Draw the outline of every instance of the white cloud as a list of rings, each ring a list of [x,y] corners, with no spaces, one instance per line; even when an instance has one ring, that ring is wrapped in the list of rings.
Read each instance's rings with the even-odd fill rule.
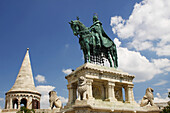
[[[49,99],[49,95],[42,95],[41,98],[41,102],[40,100],[41,104],[40,102],[41,106],[40,104],[41,109],[46,109],[50,108]]]
[[[156,93],[157,97],[160,98],[161,98],[161,97],[160,93]]]
[[[0,98],[0,102],[3,103],[4,103],[4,98]],[[2,107],[0,105],[0,113],[1,113],[1,111]]]
[[[62,72],[68,75],[69,74],[73,71],[72,70],[71,68],[67,69],[63,69]]]
[[[124,39],[131,38],[132,40],[133,41],[129,42],[130,47],[134,47],[135,49],[140,51],[148,49],[151,51],[155,51],[158,56],[169,56],[170,54],[169,49],[170,51],[170,12],[169,14],[170,6],[170,0],[143,0],[142,2],[138,3],[136,3],[132,12],[128,20],[121,19],[123,18],[119,16],[112,17],[111,20],[112,31],[117,34],[120,38]]]
[[[154,63],[149,61],[146,57],[141,55],[139,52],[131,51],[126,48],[120,47],[117,48],[118,56],[119,68],[126,72],[130,73],[131,74],[135,75],[134,83],[135,82],[143,82],[147,80],[151,80],[155,75],[161,73],[161,70],[154,65]],[[117,40],[117,43],[121,44],[118,39],[114,39]]]
[[[170,101],[170,99],[167,97],[163,98],[160,94],[160,93],[155,94],[158,96],[154,97],[154,103],[157,103],[166,102]]]
[[[48,86],[42,85],[38,86],[36,88],[41,94],[41,101],[40,99],[41,103],[40,101],[41,105],[41,109],[45,109],[49,108],[49,92],[55,89],[55,87],[54,86],[46,85]],[[63,98],[65,97],[59,96],[57,95],[60,99],[63,104],[66,104],[68,102],[68,98]]]
[[[169,91],[167,92],[170,92],[170,88],[166,89]]]
[[[157,86],[163,85],[169,82],[165,80],[161,80],[157,83],[152,85]]]
[[[65,98],[61,96],[58,96],[63,104],[66,104],[68,102],[68,98]]]
[[[117,48],[118,47],[122,44],[121,43],[118,38],[114,38],[114,42]]]
[[[166,58],[162,59],[152,59],[152,61],[155,65],[155,66],[159,68],[163,71],[166,72],[170,72],[170,60]]]
[[[41,106],[40,104],[41,108],[45,109],[46,107],[46,109],[49,108],[49,94],[48,93],[56,88],[54,86],[46,85],[48,86],[42,85],[38,86],[36,88],[41,94],[41,101],[40,99]]]
[[[46,82],[45,78],[46,77],[42,75],[38,75],[34,78],[40,83],[45,83]]]
[[[0,101],[4,101],[4,98],[0,98]]]
[[[35,88],[42,94],[47,94],[51,91],[55,89],[55,87],[54,86],[46,85],[40,85]]]

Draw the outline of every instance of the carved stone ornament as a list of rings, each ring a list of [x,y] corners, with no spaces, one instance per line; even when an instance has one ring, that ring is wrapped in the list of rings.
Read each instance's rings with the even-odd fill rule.
[[[57,98],[57,93],[55,91],[51,91],[49,92],[49,96],[50,108],[53,109],[54,107],[58,108],[62,108],[62,103],[58,97]]]
[[[154,90],[153,89],[149,87],[149,88],[146,89],[146,92],[143,98],[142,98],[140,106],[142,107],[148,105],[150,103],[151,106],[154,106],[153,100],[154,100],[153,92]]]
[[[82,76],[80,78],[79,76],[78,83],[78,100],[85,100],[86,98],[86,93],[87,89],[86,78]]]

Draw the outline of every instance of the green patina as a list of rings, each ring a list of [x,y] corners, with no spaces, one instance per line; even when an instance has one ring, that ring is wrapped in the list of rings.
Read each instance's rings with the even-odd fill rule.
[[[91,62],[90,55],[96,56],[100,56],[103,52],[104,55],[108,60],[110,64],[110,67],[113,67],[112,60],[114,61],[114,67],[117,68],[118,66],[118,61],[116,46],[114,43],[107,35],[104,31],[102,25],[103,24],[99,21],[97,15],[93,16],[93,25],[90,27],[89,28],[87,27],[79,21],[79,19],[77,16],[77,20],[69,22],[69,24],[70,24],[74,34],[76,36],[79,38],[79,42],[82,50],[83,50],[84,55],[85,63],[87,62]]]

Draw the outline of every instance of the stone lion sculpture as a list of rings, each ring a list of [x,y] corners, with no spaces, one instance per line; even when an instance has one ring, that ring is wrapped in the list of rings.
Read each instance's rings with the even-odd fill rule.
[[[87,98],[86,95],[87,87],[86,82],[86,78],[82,76],[80,78],[79,76],[78,83],[78,96],[77,100],[85,100]]]
[[[57,93],[54,91],[50,91],[49,93],[49,97],[50,107],[52,110],[54,106],[57,108],[62,108],[62,103],[58,97],[57,98]]]
[[[142,98],[140,106],[142,107],[148,105],[150,103],[151,106],[154,106],[153,100],[154,100],[153,92],[154,90],[153,89],[149,87],[149,88],[146,89],[146,92],[143,98]]]

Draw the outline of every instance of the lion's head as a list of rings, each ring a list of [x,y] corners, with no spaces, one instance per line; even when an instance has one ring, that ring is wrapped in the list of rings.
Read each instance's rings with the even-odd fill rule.
[[[84,76],[81,76],[81,78],[80,76],[78,80],[79,84],[80,85],[81,85],[85,84],[86,80]]]
[[[154,105],[153,100],[154,100],[153,91],[155,91],[151,88],[149,86],[146,90],[146,92],[143,98],[142,98],[140,106],[142,107],[145,106],[150,103],[152,107]]]
[[[155,91],[151,88],[149,86],[146,90],[146,93],[150,92],[153,93]]]
[[[49,94],[49,101],[55,101],[58,97],[57,98],[57,93],[54,91],[50,91]]]
[[[49,94],[50,98],[52,95],[56,95],[58,94],[54,91],[50,91]]]

